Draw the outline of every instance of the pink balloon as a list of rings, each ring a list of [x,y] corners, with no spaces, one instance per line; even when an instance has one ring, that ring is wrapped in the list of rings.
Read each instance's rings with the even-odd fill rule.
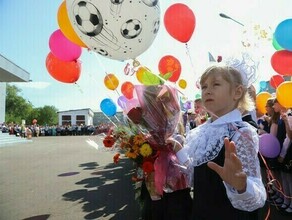
[[[50,37],[49,42],[49,46],[51,51],[54,56],[63,61],[73,61],[77,59],[81,56],[81,51],[82,53],[81,47],[73,43],[64,36],[64,35],[59,28],[58,30],[54,31]]]

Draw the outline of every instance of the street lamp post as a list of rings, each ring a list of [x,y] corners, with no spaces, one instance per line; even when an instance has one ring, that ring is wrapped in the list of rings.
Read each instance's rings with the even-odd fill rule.
[[[223,18],[229,19],[237,23],[242,26],[244,26],[242,23],[234,19],[229,16],[225,15],[224,13],[220,13],[219,16]]]

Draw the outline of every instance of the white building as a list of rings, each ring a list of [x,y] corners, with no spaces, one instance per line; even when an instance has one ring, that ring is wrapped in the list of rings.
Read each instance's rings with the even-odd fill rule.
[[[88,125],[93,125],[93,121],[94,113],[90,108],[86,108],[84,109],[69,110],[63,111],[58,111],[58,124],[61,125],[81,125],[79,124]]]
[[[30,77],[30,74],[26,71],[15,64],[0,54],[0,123],[5,122],[6,101],[6,82],[28,82]]]

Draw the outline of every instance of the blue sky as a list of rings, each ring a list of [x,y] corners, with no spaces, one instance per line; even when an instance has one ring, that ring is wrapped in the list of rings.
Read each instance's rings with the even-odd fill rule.
[[[186,89],[181,91],[190,99],[194,99],[198,91],[195,86],[196,81],[201,73],[208,65],[208,51],[216,57],[221,54],[224,58],[245,49],[241,42],[244,38],[244,30],[251,32],[251,24],[260,24],[267,31],[270,26],[272,32],[280,21],[292,17],[292,0],[236,0],[184,0],[180,1],[172,0],[160,0],[161,12],[161,25],[157,36],[153,43],[138,59],[143,65],[148,67],[154,72],[158,72],[158,63],[161,57],[168,55],[172,55],[179,59],[182,65],[181,78],[188,80],[188,85]],[[116,74],[121,83],[125,81],[137,82],[135,76],[126,76],[123,71],[127,61],[118,61],[105,58],[83,49],[80,59],[82,63],[82,72],[77,84],[67,84],[56,81],[49,74],[45,66],[45,59],[50,51],[48,42],[50,36],[55,30],[59,29],[57,21],[57,12],[62,0],[0,0],[0,25],[1,29],[0,40],[0,53],[4,56],[30,73],[31,83],[16,83],[18,87],[22,89],[21,95],[36,107],[47,105],[52,105],[61,110],[84,108],[88,107],[94,110],[99,110],[99,104],[103,98],[112,98],[115,102],[120,94],[120,85],[116,92],[108,90],[102,82],[106,72]],[[186,49],[184,44],[175,40],[167,33],[163,24],[163,16],[166,9],[171,5],[178,2],[186,4],[192,9],[196,17],[196,27],[193,35],[188,43],[190,50],[190,55],[186,55]],[[250,52],[260,54],[259,80],[269,80],[270,76],[275,74],[268,61],[275,50],[267,40],[258,40],[256,48],[248,48]],[[246,25],[243,27],[230,20],[219,17],[219,13],[224,13]],[[193,59],[191,63],[189,58]]]

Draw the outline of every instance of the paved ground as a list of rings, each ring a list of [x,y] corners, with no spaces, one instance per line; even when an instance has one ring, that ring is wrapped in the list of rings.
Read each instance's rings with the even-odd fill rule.
[[[139,207],[137,203],[134,199],[134,193],[131,178],[133,170],[130,161],[126,159],[122,159],[118,165],[112,163],[113,152],[96,149],[98,144],[102,147],[100,138],[84,136],[72,137],[44,137],[34,138],[32,142],[12,145],[5,147],[0,147],[0,220],[79,220],[86,219],[139,220]],[[272,207],[270,220],[287,220],[292,218],[290,217],[281,215],[279,212]],[[260,215],[260,219],[264,219],[268,209],[264,209]]]
[[[0,148],[0,220],[42,220],[49,219],[58,220],[107,219],[120,220],[124,219],[135,220],[139,219],[139,208],[137,204],[134,200],[134,195],[131,177],[132,164],[126,159],[122,159],[118,166],[112,163],[113,153],[95,149],[91,141],[98,140],[97,137],[80,136],[78,137],[44,137],[34,138],[32,143],[23,143],[16,145]]]

